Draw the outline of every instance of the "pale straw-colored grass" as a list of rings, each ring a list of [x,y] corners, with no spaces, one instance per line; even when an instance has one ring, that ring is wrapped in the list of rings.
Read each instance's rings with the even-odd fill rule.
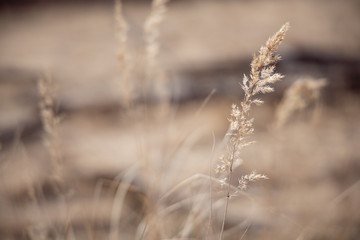
[[[38,79],[38,90],[40,98],[39,104],[41,120],[45,131],[44,144],[49,152],[52,166],[52,175],[56,181],[61,182],[63,173],[62,157],[58,126],[59,128],[60,118],[55,111],[56,107],[54,99],[54,87],[52,78],[50,76],[46,76]]]
[[[323,87],[327,84],[325,79],[320,79],[316,80],[308,77],[309,78],[302,78],[293,83],[286,91],[282,100],[278,106],[276,110],[276,120],[275,124],[277,128],[284,126],[290,119],[292,115],[307,108],[309,105],[318,103],[320,96],[320,92]]]
[[[128,45],[128,34],[129,28],[128,24],[125,19],[123,13],[123,5],[121,0],[115,0],[114,8],[115,30],[115,35],[117,46],[116,54],[119,65],[121,81],[121,92],[123,100],[123,104],[127,107],[129,107],[134,99],[134,84],[132,80],[131,72],[132,70],[130,53]]]
[[[220,158],[220,162],[216,169],[222,182],[226,185],[226,200],[219,240],[223,238],[224,229],[227,216],[229,201],[232,196],[237,194],[231,191],[232,179],[234,168],[240,165],[242,161],[241,156],[242,149],[252,143],[249,138],[254,132],[253,124],[254,119],[250,117],[250,110],[253,104],[260,105],[264,102],[256,97],[259,93],[263,94],[271,92],[274,90],[271,85],[283,78],[281,74],[275,73],[275,63],[280,60],[280,56],[275,54],[278,48],[283,39],[290,25],[286,22],[276,34],[267,41],[265,45],[260,48],[258,55],[254,55],[251,64],[250,78],[244,75],[241,86],[245,94],[244,99],[239,106],[235,104],[232,105],[232,111],[229,119],[230,125],[227,135],[229,137],[225,152]],[[253,172],[249,175],[244,176],[239,179],[238,189],[241,191],[245,189],[248,182],[268,178],[264,175]]]
[[[170,95],[169,91],[167,78],[165,73],[159,65],[158,56],[160,52],[160,43],[159,39],[160,35],[160,25],[165,18],[165,14],[167,10],[167,6],[168,0],[153,0],[151,6],[151,11],[144,24],[145,43],[146,43],[145,49],[145,53],[147,65],[146,74],[146,80],[145,85],[154,92],[154,96],[160,103],[165,104],[169,101]]]

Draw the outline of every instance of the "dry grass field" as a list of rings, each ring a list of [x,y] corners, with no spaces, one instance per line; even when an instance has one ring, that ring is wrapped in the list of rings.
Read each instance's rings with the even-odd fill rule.
[[[199,0],[111,1],[55,1],[1,1],[0,9],[0,239],[111,239],[294,239],[301,240],[344,239],[355,240],[360,238],[360,6],[357,1],[316,0],[236,1]],[[287,22],[291,23],[289,29],[278,30]]]

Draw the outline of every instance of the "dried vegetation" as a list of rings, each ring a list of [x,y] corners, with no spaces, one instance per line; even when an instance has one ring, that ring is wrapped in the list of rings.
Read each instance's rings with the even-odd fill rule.
[[[334,159],[327,161],[325,152],[348,136],[338,130],[336,119],[325,119],[321,102],[321,90],[326,84],[326,80],[300,79],[290,86],[272,117],[262,119],[254,106],[264,104],[259,95],[274,92],[273,85],[285,76],[275,72],[275,65],[281,57],[276,53],[289,28],[288,22],[252,57],[249,76],[245,75],[240,83],[243,94],[239,93],[240,104],[232,104],[228,120],[230,124],[222,142],[217,141],[218,136],[225,131],[225,115],[220,115],[218,122],[214,121],[215,114],[207,109],[215,90],[199,106],[189,108],[186,117],[179,116],[175,104],[171,102],[170,81],[158,61],[160,49],[160,26],[165,17],[168,0],[153,0],[150,13],[144,24],[144,50],[139,58],[128,47],[128,34],[130,27],[123,14],[123,2],[115,0],[115,33],[118,47],[116,53],[118,57],[121,101],[118,115],[104,125],[122,126],[121,131],[114,132],[124,137],[123,142],[114,137],[100,146],[94,139],[79,138],[79,142],[93,141],[95,147],[110,145],[132,153],[116,156],[118,162],[124,163],[121,170],[110,176],[93,176],[85,181],[81,171],[73,172],[71,160],[77,157],[63,138],[70,132],[61,134],[61,124],[54,96],[54,88],[50,75],[38,80],[39,110],[43,128],[43,143],[48,153],[40,156],[46,159],[41,181],[35,175],[25,189],[25,193],[10,191],[17,183],[4,173],[21,169],[24,176],[33,170],[23,166],[9,164],[9,160],[20,156],[13,152],[26,152],[20,157],[28,159],[28,155],[19,140],[13,149],[2,155],[0,169],[5,180],[1,187],[0,210],[13,217],[1,217],[1,235],[6,239],[226,239],[276,239],[333,239],[337,238],[355,239],[360,234],[356,226],[360,221],[359,213],[351,212],[345,214],[346,202],[351,209],[356,209],[359,198],[359,180],[349,177],[346,187],[340,191],[335,187],[333,176],[322,169],[334,170],[337,163]],[[354,164],[349,159],[359,156],[343,149],[333,150],[333,158],[344,158],[345,164]],[[258,119],[270,129],[261,131],[254,139],[260,140],[253,145],[253,133]],[[86,163],[90,165],[91,149],[87,144],[84,148],[89,157]],[[136,67],[136,60],[147,63],[143,70]],[[104,151],[97,166],[105,165],[101,158],[113,153]],[[316,130],[320,139],[315,139],[310,133]],[[110,136],[115,135],[112,128],[106,133]],[[328,142],[319,144],[324,136]],[[318,201],[310,201],[313,194],[319,194],[313,197]],[[317,150],[310,147],[318,143]],[[143,75],[140,81],[134,77]],[[224,108],[225,104],[221,104],[216,108]],[[266,180],[253,185],[257,180]],[[313,185],[314,189],[309,189],[308,184]],[[324,202],[331,199],[330,205]],[[352,150],[355,146],[346,146]],[[97,119],[86,119],[91,122]]]

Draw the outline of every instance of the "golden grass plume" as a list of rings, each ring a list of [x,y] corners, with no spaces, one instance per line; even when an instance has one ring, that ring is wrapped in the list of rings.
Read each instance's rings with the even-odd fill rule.
[[[267,41],[265,45],[260,48],[258,55],[254,55],[251,64],[250,78],[244,75],[241,87],[245,93],[244,99],[240,104],[240,106],[233,104],[231,114],[229,119],[230,123],[230,126],[227,134],[229,138],[224,155],[220,156],[220,162],[217,166],[216,170],[220,177],[221,181],[226,185],[226,201],[220,238],[222,240],[230,197],[237,192],[231,193],[231,183],[234,167],[241,164],[241,150],[253,142],[249,140],[249,136],[254,133],[253,123],[254,119],[249,117],[249,112],[253,104],[260,105],[264,102],[255,96],[261,93],[263,94],[275,91],[271,85],[283,78],[283,74],[275,73],[275,65],[278,60],[280,60],[280,56],[276,54],[278,47],[283,40],[285,35],[289,28],[289,23],[285,23],[278,32]],[[249,181],[255,181],[259,179],[266,179],[265,175],[254,173],[242,177],[239,181],[238,189],[242,190],[246,189],[246,186]]]

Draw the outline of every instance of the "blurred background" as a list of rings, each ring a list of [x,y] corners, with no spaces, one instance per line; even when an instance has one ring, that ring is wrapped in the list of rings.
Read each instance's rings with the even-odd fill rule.
[[[267,175],[269,179],[249,186],[248,192],[254,200],[241,197],[232,199],[226,227],[226,239],[360,239],[360,27],[360,2],[356,0],[224,0],[173,0],[168,3],[164,19],[159,25],[159,55],[155,58],[165,77],[169,103],[162,109],[145,89],[129,109],[123,103],[122,67],[117,55],[119,46],[113,1],[4,0],[0,5],[0,239],[107,239],[138,239],[139,226],[151,203],[178,183],[196,173],[209,174],[209,164],[214,167],[217,161],[212,147],[219,145],[227,129],[231,103],[241,101],[243,94],[239,84],[244,74],[249,74],[252,55],[286,22],[290,22],[291,27],[279,50],[282,59],[277,66],[277,71],[286,77],[275,85],[275,92],[264,96],[265,104],[254,109],[256,144],[244,149],[244,165],[235,173],[238,177],[256,170]],[[122,13],[128,26],[127,53],[132,60],[133,89],[143,89],[146,68],[144,23],[151,12],[151,0],[123,0]],[[60,142],[62,174],[60,192],[53,187],[51,155],[43,142],[44,132],[41,119],[37,81],[41,78],[52,79],[54,84],[52,91],[55,101],[54,109],[61,118],[58,130]],[[304,110],[297,112],[282,128],[275,128],[279,102],[284,101],[284,92],[298,79],[325,79],[327,84]],[[143,235],[144,239],[202,239],[204,231],[194,228],[203,224],[205,230],[209,218],[196,216],[191,223],[187,214],[197,212],[194,202],[172,212],[167,210],[158,214],[168,220],[165,229],[151,235]],[[216,239],[220,229],[223,203],[218,195],[214,200],[210,239]],[[120,216],[115,216],[118,192],[123,181],[131,181]],[[178,202],[187,195],[207,206],[211,200],[198,200],[192,191],[183,190],[171,198],[170,202]],[[205,180],[198,188],[209,187]],[[189,220],[193,227],[186,231]]]

